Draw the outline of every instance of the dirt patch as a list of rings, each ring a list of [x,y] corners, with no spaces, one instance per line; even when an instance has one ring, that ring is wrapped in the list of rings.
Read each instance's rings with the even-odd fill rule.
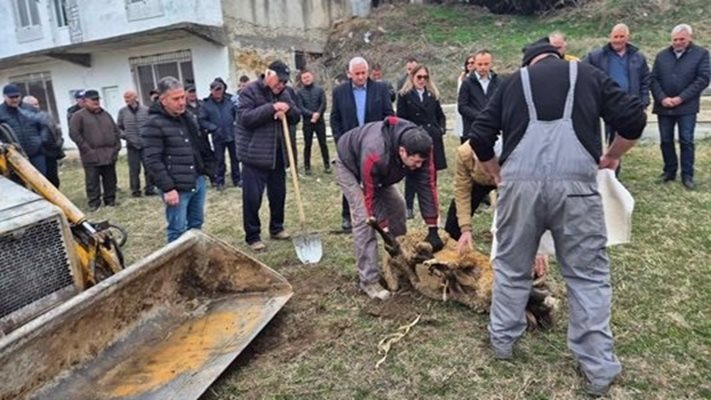
[[[370,302],[362,309],[362,313],[368,315],[379,318],[401,321],[409,321],[426,311],[426,306],[428,301],[423,299],[418,295],[408,290],[398,293],[386,301],[378,301],[374,300]]]

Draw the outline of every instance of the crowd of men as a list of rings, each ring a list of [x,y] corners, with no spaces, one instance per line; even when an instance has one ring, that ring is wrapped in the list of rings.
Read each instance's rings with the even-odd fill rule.
[[[495,277],[489,331],[495,357],[511,359],[514,345],[526,328],[524,312],[533,277],[546,271],[545,247],[553,247],[568,289],[570,308],[568,343],[585,378],[586,392],[604,395],[622,369],[614,353],[610,326],[611,291],[604,219],[596,181],[598,168],[619,169],[621,157],[643,133],[651,94],[658,121],[664,165],[660,182],[674,181],[680,168],[683,186],[694,189],[694,130],[702,91],[710,84],[709,52],[693,42],[693,29],[684,23],[671,29],[671,46],[657,53],[651,71],[641,50],[630,43],[630,29],[619,23],[610,32],[609,43],[580,59],[568,54],[565,35],[558,31],[524,48],[522,68],[503,80],[492,69],[493,53],[484,49],[467,56],[459,82],[455,131],[462,139],[455,158],[455,192],[444,227],[462,251],[472,246],[471,217],[490,192],[497,189]],[[382,79],[382,69],[357,56],[348,63],[347,75],[332,91],[329,123],[337,151],[330,155],[326,139],[327,96],[312,70],[304,69],[298,75],[297,89],[289,85],[293,74],[282,61],[272,62],[254,82],[243,76],[234,95],[227,92],[227,83],[219,77],[209,84],[210,95],[200,101],[194,85],[185,86],[172,76],[161,79],[149,105],[140,105],[136,91],[127,90],[116,121],[101,106],[97,90],[77,92],[77,104],[68,110],[70,136],[78,148],[84,172],[89,210],[116,205],[116,162],[123,138],[127,146],[131,196],[160,195],[165,203],[168,242],[190,229],[201,229],[204,219],[206,192],[210,183],[220,192],[226,188],[226,151],[230,158],[230,182],[242,192],[244,240],[253,251],[265,251],[259,214],[265,190],[269,204],[269,239],[289,240],[284,223],[287,168],[299,168],[288,162],[285,133],[295,145],[296,125],[303,120],[303,172],[312,174],[311,151],[315,133],[325,173],[333,173],[342,192],[341,229],[352,234],[361,290],[371,298],[384,300],[392,295],[380,283],[376,238],[369,224],[378,224],[393,237],[406,233],[406,219],[412,218],[415,194],[428,231],[427,240],[436,251],[444,246],[438,232],[439,208],[437,171],[447,168],[444,144],[446,121],[431,71],[413,57],[406,60],[405,73],[395,87]],[[30,162],[59,187],[56,163],[61,157],[61,135],[53,134],[48,116],[38,110],[37,99],[29,96],[21,101],[17,86],[5,85],[0,121],[11,124]],[[674,145],[674,126],[679,128],[680,163]],[[405,199],[394,185],[405,180]],[[602,117],[607,146],[600,137]],[[544,232],[549,232],[553,243],[545,244]],[[141,167],[145,173],[141,189]]]

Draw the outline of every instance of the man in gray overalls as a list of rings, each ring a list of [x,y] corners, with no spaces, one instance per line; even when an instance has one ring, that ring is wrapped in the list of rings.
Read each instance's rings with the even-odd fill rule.
[[[594,395],[604,395],[622,368],[614,353],[614,344],[609,324],[612,296],[608,256],[606,250],[606,231],[601,200],[596,179],[598,168],[616,168],[622,155],[634,145],[647,121],[640,101],[627,95],[605,74],[588,65],[562,61],[555,48],[547,44],[537,44],[526,49],[522,69],[504,82],[473,126],[470,144],[487,172],[493,176],[498,185],[497,222],[498,251],[494,261],[495,276],[489,326],[491,344],[497,359],[511,359],[513,345],[526,329],[525,308],[532,284],[531,271],[540,238],[547,228],[554,237],[557,259],[567,286],[569,308],[568,345],[577,360],[585,380],[585,392]],[[600,116],[619,133],[605,154],[601,154]],[[493,145],[500,130],[503,137],[503,150],[499,160],[494,155]]]

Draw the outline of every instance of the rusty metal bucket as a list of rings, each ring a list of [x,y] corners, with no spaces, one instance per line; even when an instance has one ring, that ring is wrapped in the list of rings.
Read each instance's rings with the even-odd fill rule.
[[[284,305],[293,294],[292,288],[283,277],[265,265],[225,243],[198,231],[190,231],[176,241],[79,295],[44,315],[0,339],[0,399],[197,399]]]

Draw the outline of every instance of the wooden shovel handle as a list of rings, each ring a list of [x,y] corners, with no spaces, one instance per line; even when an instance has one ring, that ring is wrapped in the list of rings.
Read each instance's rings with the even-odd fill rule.
[[[297,167],[295,162],[291,143],[290,134],[286,118],[285,116],[280,118],[281,119],[284,139],[286,145],[291,174],[295,193],[295,196],[299,213],[299,216],[302,232],[305,228],[305,222],[306,222],[300,190],[297,173]]]

